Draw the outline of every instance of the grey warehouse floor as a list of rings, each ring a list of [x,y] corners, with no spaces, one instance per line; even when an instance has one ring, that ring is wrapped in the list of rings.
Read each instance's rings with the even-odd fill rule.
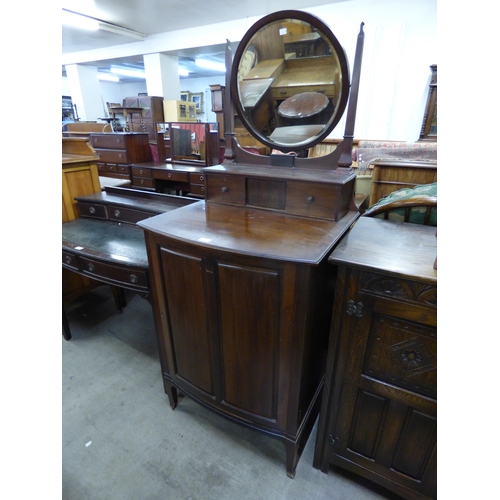
[[[102,286],[75,301],[66,308],[72,334],[72,340],[62,340],[62,500],[307,500],[312,499],[359,500],[395,499],[399,497],[373,483],[333,467],[327,475],[312,467],[317,423],[298,464],[295,479],[288,478],[285,469],[285,449],[281,442],[228,421],[184,397],[173,412],[163,389],[151,306],[146,300],[127,291],[127,306],[117,315],[109,286]]]

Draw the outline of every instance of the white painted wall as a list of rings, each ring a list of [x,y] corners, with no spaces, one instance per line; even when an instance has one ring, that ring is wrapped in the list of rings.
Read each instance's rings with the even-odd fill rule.
[[[365,37],[362,70],[355,131],[355,137],[359,139],[416,141],[419,137],[431,74],[430,64],[438,64],[437,43],[437,0],[347,0],[318,7],[301,9],[321,18],[332,30],[345,50],[352,70],[354,62],[355,47],[361,22],[364,22]],[[63,55],[63,64],[68,64],[129,55],[133,53],[141,54],[221,43],[239,41],[246,31],[258,18],[248,19],[149,36],[145,41],[111,48]],[[117,84],[101,82],[100,86],[104,102],[121,102],[124,97],[135,96],[140,92],[146,92],[146,84]],[[205,114],[198,117],[204,121],[215,121],[215,114],[210,111],[209,84],[224,83],[224,77],[219,79],[181,79],[180,84],[181,89],[193,92],[205,91]],[[330,136],[342,138],[345,125],[345,115]],[[67,88],[63,77],[63,94],[68,95]]]

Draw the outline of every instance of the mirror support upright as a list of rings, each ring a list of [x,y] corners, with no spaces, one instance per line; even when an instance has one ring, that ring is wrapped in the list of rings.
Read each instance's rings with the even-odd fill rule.
[[[362,22],[360,26],[360,31],[358,35],[356,48],[352,81],[344,135],[344,139],[342,142],[342,151],[338,163],[339,167],[342,167],[351,169],[352,161],[352,150],[356,113],[359,88],[361,66],[364,42],[364,34],[363,30],[364,22]]]
[[[226,46],[225,57],[226,73],[225,80],[226,90],[224,94],[223,110],[224,118],[224,126],[225,148],[223,164],[229,163],[234,164],[233,141],[233,137],[235,136],[234,129],[234,111],[230,87],[232,64],[233,60],[232,55],[232,51],[229,39],[226,39]]]

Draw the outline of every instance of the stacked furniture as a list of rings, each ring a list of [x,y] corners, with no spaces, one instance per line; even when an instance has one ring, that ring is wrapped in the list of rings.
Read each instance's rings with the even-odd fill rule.
[[[147,133],[123,132],[115,132],[111,133],[95,133],[91,134],[91,143],[99,157],[98,167],[100,176],[102,176],[131,181],[131,164],[151,161],[151,152]]]
[[[147,132],[150,141],[156,141],[157,139],[156,132],[157,134],[157,123],[165,122],[164,121],[163,97],[155,96],[140,96],[136,97],[126,97],[123,101],[123,106],[129,108],[137,107],[142,109],[142,123],[134,123],[130,131],[135,132]]]

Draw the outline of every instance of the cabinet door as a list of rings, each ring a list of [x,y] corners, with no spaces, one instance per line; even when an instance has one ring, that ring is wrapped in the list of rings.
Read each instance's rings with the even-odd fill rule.
[[[437,359],[436,349],[437,335],[435,310],[421,305],[404,303],[387,297],[360,292],[347,303],[347,315],[352,316],[343,326],[349,330],[341,332],[348,347],[342,356],[345,369],[336,389],[341,394],[332,435],[332,463],[347,461],[405,488],[410,492],[414,491],[433,499],[436,494],[436,474],[437,410],[436,393]],[[389,279],[385,281],[385,285],[395,283]],[[400,282],[398,286],[408,285]]]
[[[204,259],[191,255],[162,248],[160,253],[165,295],[164,298],[169,320],[168,336],[166,340],[169,374],[179,386],[186,386],[187,392],[191,393],[193,389],[201,392],[201,396],[214,397],[215,393],[213,357],[213,351],[210,339],[210,324],[209,309],[205,291],[207,286],[205,278],[207,274],[206,265]]]

